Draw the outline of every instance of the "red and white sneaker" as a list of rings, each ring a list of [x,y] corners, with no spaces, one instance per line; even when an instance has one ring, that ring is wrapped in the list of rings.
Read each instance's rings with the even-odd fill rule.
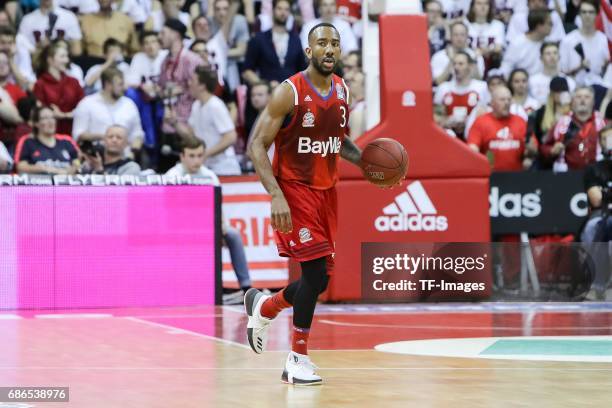
[[[270,296],[266,295],[260,291],[254,288],[250,288],[245,294],[244,301],[245,310],[248,316],[247,331],[247,337],[249,345],[255,353],[260,354],[264,352],[266,348],[269,326],[274,319],[271,319],[261,316],[261,307],[263,304]]]

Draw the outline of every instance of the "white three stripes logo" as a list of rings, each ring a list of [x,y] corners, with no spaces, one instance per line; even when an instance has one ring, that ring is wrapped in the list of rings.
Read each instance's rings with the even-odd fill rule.
[[[437,211],[431,200],[427,194],[420,181],[415,181],[407,186],[407,191],[404,192],[395,197],[395,202],[384,207],[383,212],[386,215],[406,214],[410,215],[415,214],[437,214]]]

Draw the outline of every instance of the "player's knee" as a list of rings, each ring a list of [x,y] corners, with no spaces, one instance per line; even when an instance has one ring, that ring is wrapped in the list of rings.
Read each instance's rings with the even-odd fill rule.
[[[318,259],[307,261],[301,263],[302,271],[302,280],[308,284],[316,293],[321,293],[323,287],[327,285],[327,275],[326,258],[318,258]]]

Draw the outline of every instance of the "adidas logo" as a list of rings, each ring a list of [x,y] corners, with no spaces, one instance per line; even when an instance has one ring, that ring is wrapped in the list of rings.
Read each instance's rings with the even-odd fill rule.
[[[310,95],[308,95],[304,98],[304,102],[308,102],[312,101],[312,99]]]
[[[448,221],[446,216],[437,215],[437,211],[431,200],[427,194],[420,181],[415,181],[407,186],[407,190],[396,196],[394,202],[383,208],[384,215],[377,217],[375,221],[375,228],[379,231],[383,232],[396,231],[446,231],[448,228]]]

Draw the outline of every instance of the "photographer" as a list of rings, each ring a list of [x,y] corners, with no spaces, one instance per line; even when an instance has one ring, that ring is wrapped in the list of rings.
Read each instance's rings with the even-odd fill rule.
[[[139,175],[141,170],[139,165],[131,159],[125,157],[125,152],[128,145],[128,138],[127,129],[120,125],[115,124],[109,127],[106,131],[102,142],[98,141],[90,141],[84,140],[79,142],[79,146],[86,159],[86,163],[81,171],[85,173],[107,174],[114,175]]]
[[[599,134],[599,141],[603,159],[588,166],[584,175],[584,181],[590,209],[590,214],[581,234],[581,241],[590,247],[596,264],[596,274],[591,293],[587,298],[595,300],[604,300],[606,287],[610,277],[610,270],[608,266],[610,259],[610,243],[612,239],[612,217],[609,216],[612,203],[612,160],[611,156],[612,150],[612,124],[608,124]]]

